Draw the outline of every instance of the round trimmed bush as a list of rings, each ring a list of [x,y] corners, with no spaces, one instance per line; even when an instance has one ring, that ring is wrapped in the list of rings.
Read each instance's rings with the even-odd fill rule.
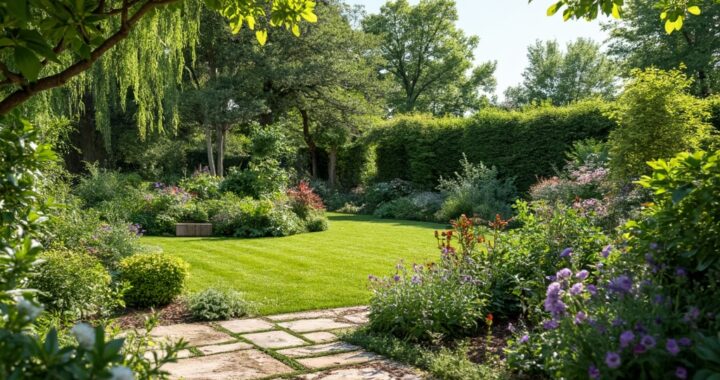
[[[188,298],[188,305],[194,319],[199,320],[220,320],[245,316],[249,314],[251,310],[251,305],[245,301],[242,294],[236,291],[230,290],[224,290],[213,288],[209,288],[201,292],[193,294]]]
[[[328,223],[327,218],[322,215],[317,215],[309,217],[306,223],[306,227],[309,232],[317,232],[324,231],[328,229]]]
[[[125,294],[125,299],[128,304],[139,306],[152,306],[169,304],[182,292],[185,281],[189,273],[189,264],[183,260],[179,258],[157,253],[149,253],[136,255],[123,259],[120,263],[120,275],[121,279],[128,282],[131,287]]]

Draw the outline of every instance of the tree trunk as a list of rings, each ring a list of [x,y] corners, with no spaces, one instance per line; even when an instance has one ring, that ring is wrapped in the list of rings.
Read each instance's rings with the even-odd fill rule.
[[[217,174],[215,165],[215,161],[213,152],[212,135],[212,130],[210,127],[206,126],[204,127],[205,133],[206,147],[207,153],[208,165],[209,171],[212,176],[216,176]]]
[[[224,177],[224,158],[225,138],[227,129],[223,126],[219,126],[217,129],[216,140],[217,162],[216,169],[218,177]]]
[[[318,166],[317,147],[314,141],[310,132],[309,120],[309,116],[307,110],[301,109],[300,112],[302,117],[303,129],[303,137],[308,147],[309,152],[311,159],[311,176],[314,180],[318,178]]]
[[[328,180],[330,188],[336,188],[337,168],[337,147],[331,147],[328,152],[329,156],[328,171]]]

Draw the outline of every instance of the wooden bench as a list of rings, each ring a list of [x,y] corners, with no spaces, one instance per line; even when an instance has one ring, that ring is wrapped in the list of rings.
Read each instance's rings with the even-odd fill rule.
[[[212,236],[212,223],[176,223],[176,236],[181,237],[195,237]]]

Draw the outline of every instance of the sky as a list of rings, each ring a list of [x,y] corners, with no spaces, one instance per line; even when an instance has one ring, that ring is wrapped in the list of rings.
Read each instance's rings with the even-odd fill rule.
[[[608,36],[602,31],[598,21],[571,20],[564,22],[559,14],[551,17],[546,16],[546,9],[555,1],[551,0],[534,0],[529,5],[527,0],[456,0],[459,18],[457,25],[468,35],[477,35],[481,40],[475,52],[475,62],[498,61],[495,75],[497,82],[496,93],[501,101],[506,87],[517,85],[522,81],[522,72],[527,64],[527,47],[538,39],[543,40],[557,39],[563,47],[566,42],[572,41],[579,37],[591,38],[602,43]],[[368,13],[377,13],[386,0],[344,0],[350,4],[362,4]],[[413,5],[418,0],[409,0]]]

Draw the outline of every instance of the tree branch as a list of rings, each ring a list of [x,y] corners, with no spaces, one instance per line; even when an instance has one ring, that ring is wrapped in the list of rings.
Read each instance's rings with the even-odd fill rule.
[[[5,98],[0,103],[0,115],[4,115],[14,108],[28,100],[36,93],[64,85],[73,77],[89,69],[101,56],[128,36],[134,25],[138,23],[143,16],[156,7],[178,1],[179,0],[151,0],[144,4],[124,23],[123,23],[118,31],[107,39],[94,50],[90,53],[90,58],[75,63],[56,74],[42,78],[37,81],[17,90]]]

